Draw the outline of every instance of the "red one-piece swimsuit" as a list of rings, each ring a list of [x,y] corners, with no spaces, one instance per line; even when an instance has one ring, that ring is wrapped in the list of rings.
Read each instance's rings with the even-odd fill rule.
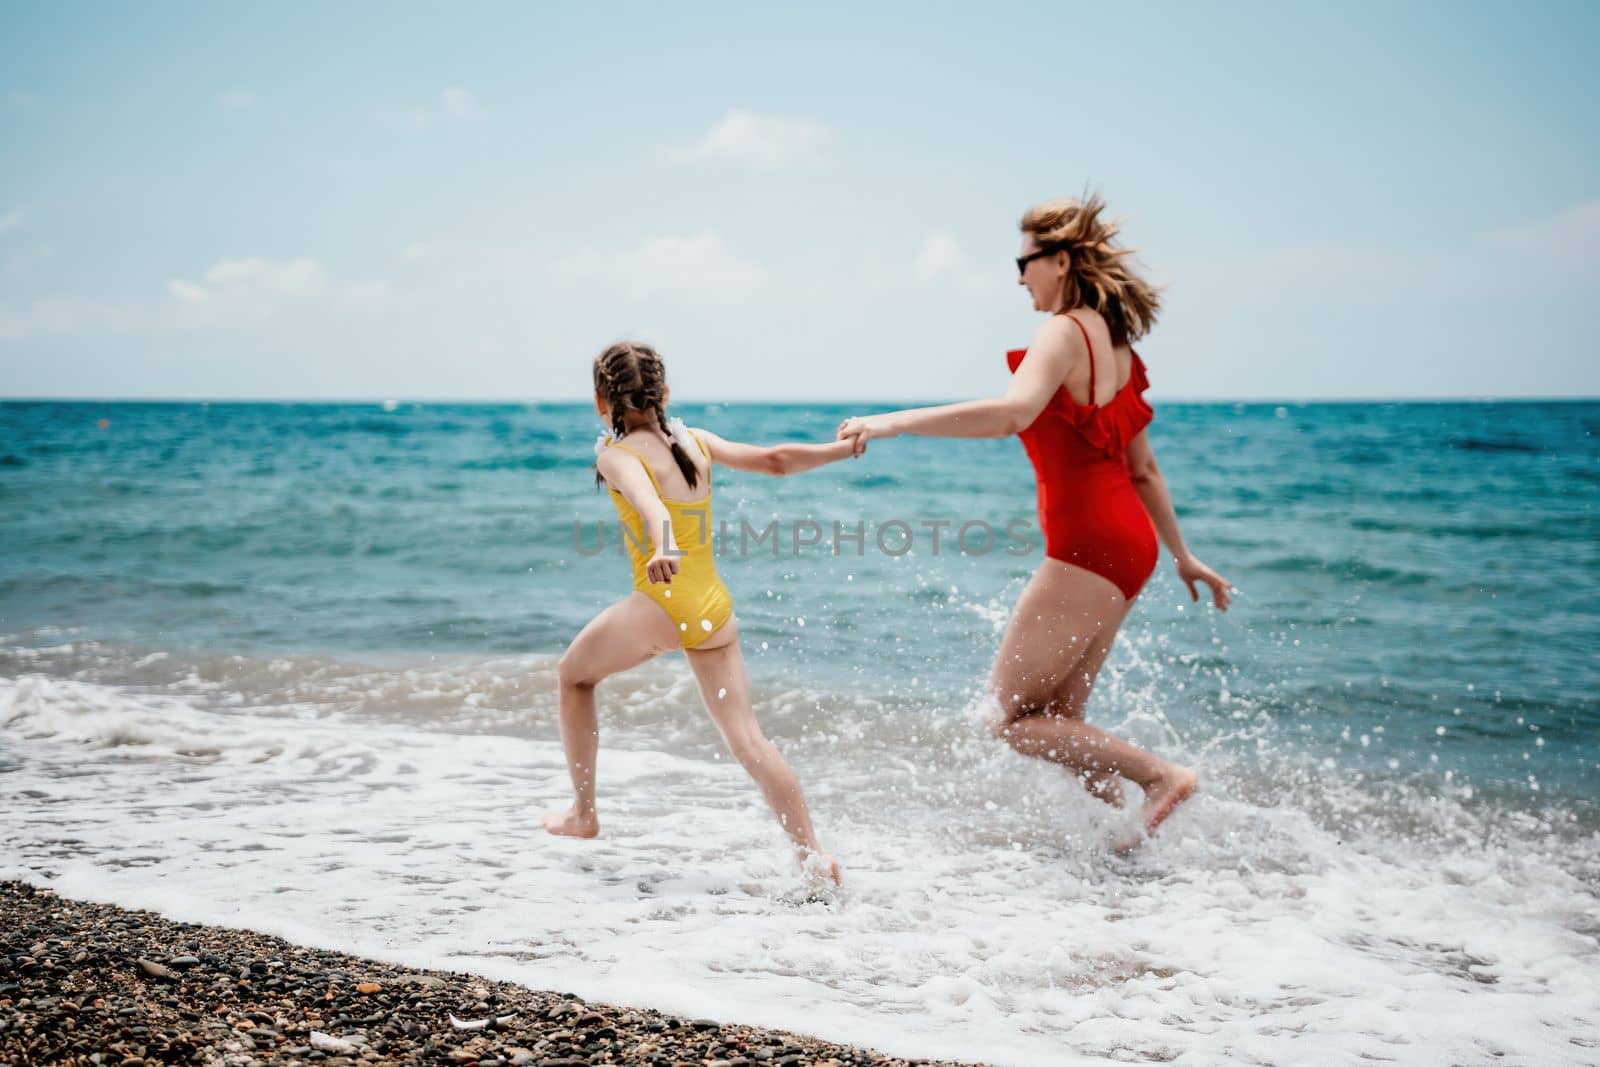
[[[1126,457],[1127,444],[1153,419],[1153,411],[1141,394],[1149,387],[1144,365],[1135,352],[1129,381],[1106,405],[1078,404],[1063,385],[1053,396],[1036,420],[1019,434],[1036,472],[1038,510],[1048,557],[1078,566],[1111,580],[1129,601],[1137,595],[1156,567],[1159,549],[1154,527],[1133,484]],[[1094,396],[1094,362],[1092,344],[1082,323],[1070,315],[1090,347],[1090,396]],[[1026,355],[1026,348],[1007,352],[1009,368],[1014,374]]]

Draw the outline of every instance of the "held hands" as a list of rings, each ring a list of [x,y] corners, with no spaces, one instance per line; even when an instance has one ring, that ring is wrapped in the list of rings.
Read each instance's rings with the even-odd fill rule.
[[[1177,571],[1180,578],[1190,590],[1192,600],[1197,602],[1199,598],[1196,582],[1203,582],[1209,587],[1212,593],[1215,606],[1221,611],[1226,611],[1232,600],[1232,583],[1227,581],[1197,558],[1191,555],[1177,561]]]
[[[677,556],[657,551],[648,562],[646,566],[647,579],[652,583],[670,585],[673,577],[679,571],[679,560]]]
[[[896,436],[886,416],[851,417],[842,421],[837,432],[836,439],[841,441],[848,440],[853,441],[852,457],[858,457],[864,453],[868,440],[872,438],[886,438]]]

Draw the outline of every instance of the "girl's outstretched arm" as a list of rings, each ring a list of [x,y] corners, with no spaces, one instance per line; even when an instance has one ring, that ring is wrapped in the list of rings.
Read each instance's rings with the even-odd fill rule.
[[[616,449],[603,451],[598,457],[595,465],[608,484],[621,493],[639,516],[653,547],[653,555],[646,568],[650,582],[670,584],[678,569],[678,550],[669,513],[638,458]]]
[[[693,431],[704,440],[714,462],[731,468],[776,476],[780,476],[804,472],[851,456],[855,451],[853,441],[843,441],[815,444],[788,443],[770,446],[763,446],[725,440],[713,433],[698,428]]]

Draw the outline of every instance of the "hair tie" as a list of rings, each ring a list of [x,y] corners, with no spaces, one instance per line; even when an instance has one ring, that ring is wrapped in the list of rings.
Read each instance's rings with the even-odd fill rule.
[[[692,437],[686,425],[680,417],[673,417],[666,420],[669,434],[677,444],[687,452],[691,450],[692,442]]]

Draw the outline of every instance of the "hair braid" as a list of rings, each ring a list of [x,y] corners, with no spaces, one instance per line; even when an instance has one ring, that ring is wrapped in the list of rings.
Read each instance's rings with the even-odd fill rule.
[[[659,354],[650,346],[632,342],[622,342],[610,346],[595,359],[593,373],[596,394],[604,400],[609,410],[613,434],[619,439],[627,434],[625,417],[629,412],[649,413],[665,437],[677,465],[691,489],[698,485],[698,471],[688,453],[671,433],[665,408],[666,384],[664,364]],[[596,472],[597,483],[604,480]]]

